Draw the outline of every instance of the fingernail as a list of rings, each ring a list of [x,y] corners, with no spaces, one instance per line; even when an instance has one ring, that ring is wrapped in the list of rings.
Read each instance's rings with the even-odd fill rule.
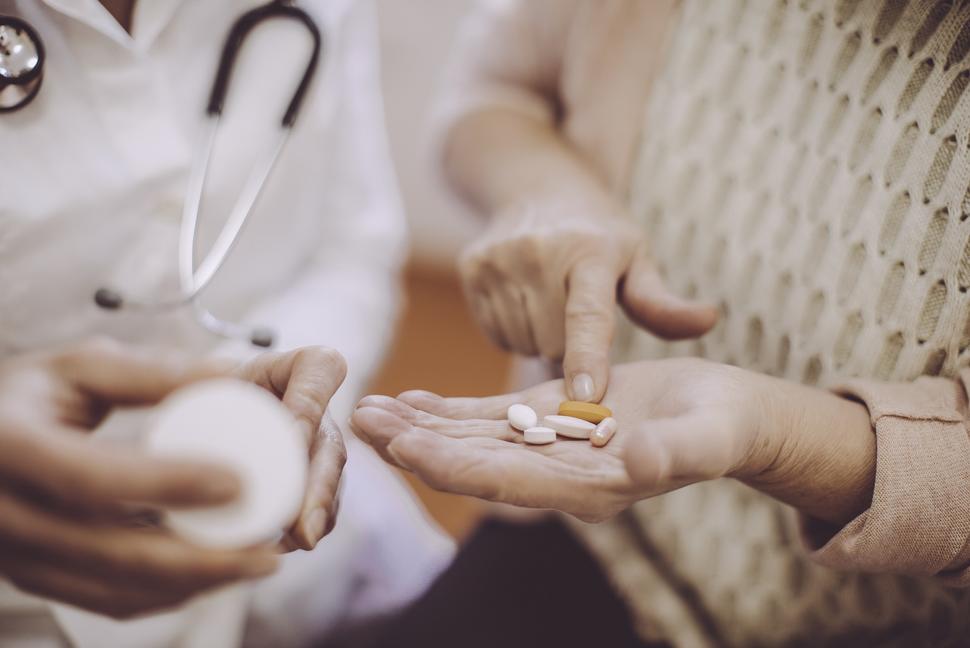
[[[594,385],[591,375],[584,373],[575,375],[572,381],[572,390],[574,399],[580,401],[592,401],[594,394]]]
[[[311,544],[315,546],[324,535],[328,518],[327,512],[322,509],[318,509],[311,514],[305,525],[306,534]]]

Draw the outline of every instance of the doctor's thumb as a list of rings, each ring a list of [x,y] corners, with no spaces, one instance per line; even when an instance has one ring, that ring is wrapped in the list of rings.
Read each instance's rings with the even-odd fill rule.
[[[660,274],[643,249],[635,257],[624,279],[619,292],[619,301],[629,318],[648,331],[663,339],[676,340],[700,337],[711,329],[716,324],[720,314],[717,306],[683,298],[671,292],[666,286]]]

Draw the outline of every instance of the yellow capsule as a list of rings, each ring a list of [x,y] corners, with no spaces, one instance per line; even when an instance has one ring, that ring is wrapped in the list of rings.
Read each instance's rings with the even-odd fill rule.
[[[597,424],[606,418],[612,416],[611,410],[601,405],[593,403],[578,401],[564,401],[559,405],[558,414],[581,419],[592,423]]]

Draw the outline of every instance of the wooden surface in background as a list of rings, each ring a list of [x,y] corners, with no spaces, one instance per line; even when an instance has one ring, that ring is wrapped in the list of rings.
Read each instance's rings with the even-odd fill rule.
[[[479,329],[469,314],[457,277],[439,270],[411,267],[405,274],[404,288],[407,301],[398,326],[395,342],[386,361],[367,393],[394,395],[409,389],[424,389],[446,396],[487,396],[507,391],[512,357],[493,346]],[[436,492],[405,471],[405,476],[436,521],[455,538],[461,539],[478,523],[484,509],[483,503],[475,499]]]

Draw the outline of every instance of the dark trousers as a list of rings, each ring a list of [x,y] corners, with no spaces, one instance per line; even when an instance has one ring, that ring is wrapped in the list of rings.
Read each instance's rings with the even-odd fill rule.
[[[535,648],[547,646],[558,648],[644,648],[634,633],[629,612],[607,581],[599,565],[561,522],[551,517],[535,523],[519,524],[496,520],[485,521],[460,550],[454,562],[421,598],[397,615],[345,629],[323,645],[327,648],[453,648]]]

